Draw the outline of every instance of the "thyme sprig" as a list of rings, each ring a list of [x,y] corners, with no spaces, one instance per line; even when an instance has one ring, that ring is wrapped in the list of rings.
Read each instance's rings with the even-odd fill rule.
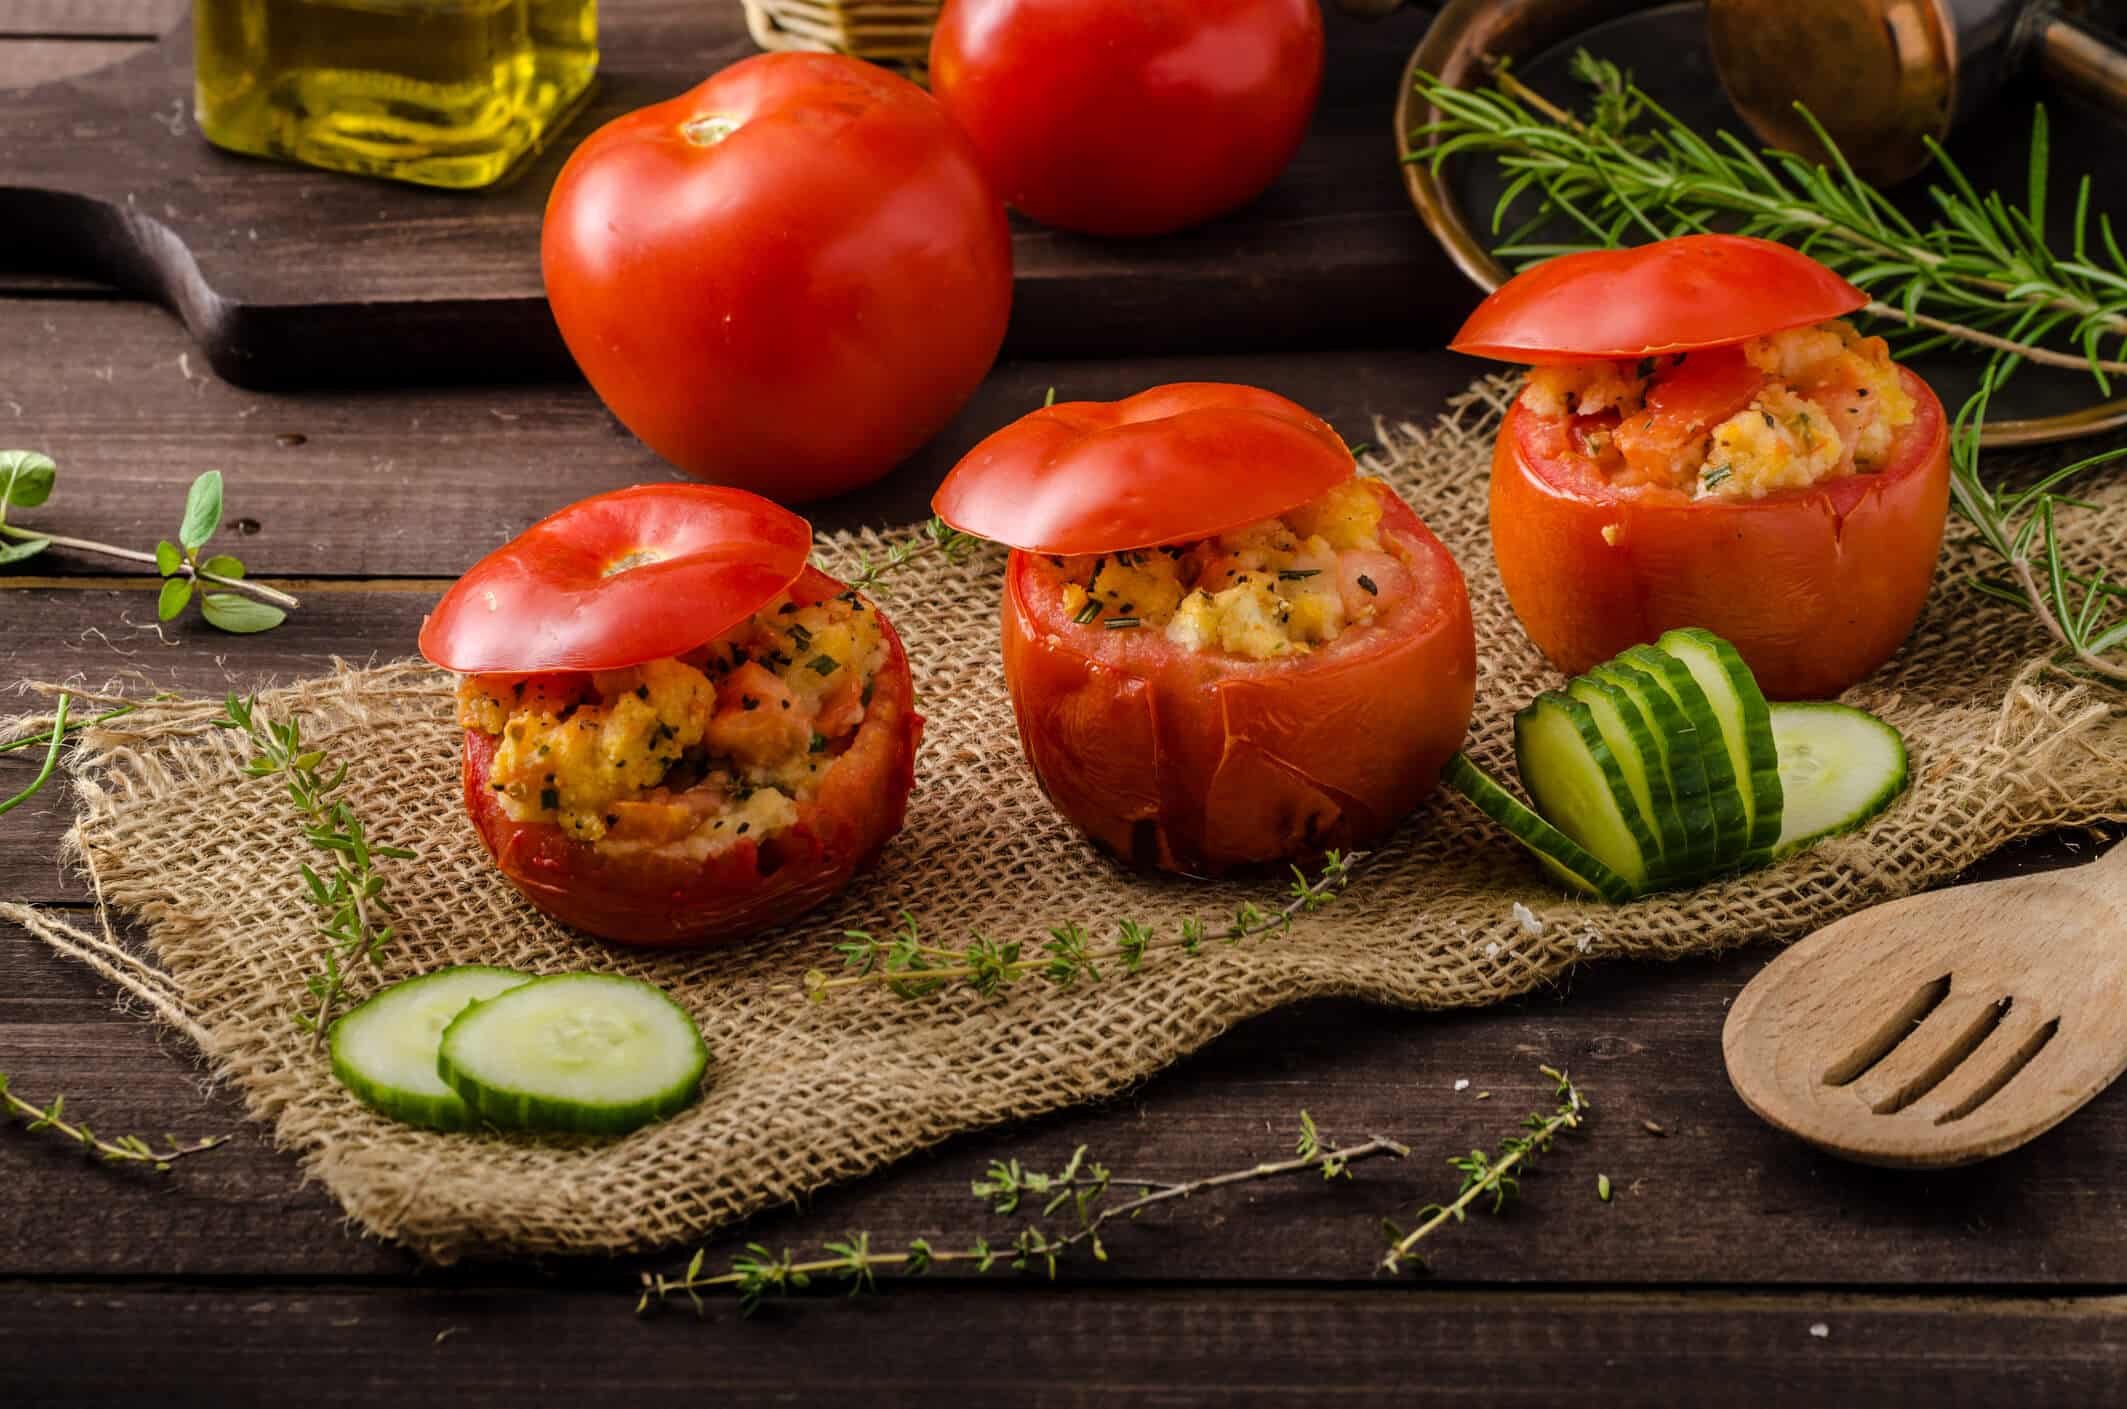
[[[1907,353],[1955,341],[2052,365],[2086,368],[2109,393],[2109,377],[2127,372],[2127,262],[2108,215],[2090,218],[2091,177],[2082,177],[2065,245],[2048,238],[2046,211],[2049,169],[2048,127],[2043,107],[2034,111],[2026,197],[2020,205],[1993,191],[1982,195],[1945,151],[1929,146],[1942,182],[1928,189],[1937,218],[1919,224],[1858,176],[1814,118],[1800,110],[1827,154],[1823,163],[1793,152],[1753,147],[1726,129],[1704,138],[1634,85],[1628,72],[1582,51],[1570,70],[1593,93],[1593,114],[1584,123],[1499,66],[1490,90],[1461,90],[1421,72],[1416,89],[1442,116],[1413,130],[1405,160],[1439,165],[1459,152],[1490,153],[1509,179],[1491,215],[1495,236],[1526,196],[1534,208],[1496,247],[1500,257],[1534,263],[1563,253],[1720,228],[1795,244],[1872,294],[1870,313],[1928,331]],[[1578,229],[1582,240],[1539,242],[1536,232],[1559,219]],[[2100,355],[2107,336],[2123,339],[2112,361]]]
[[[2048,230],[2049,138],[2044,108],[2034,110],[2025,198],[2021,204],[1978,190],[1945,152],[1931,148],[1942,181],[1929,189],[1937,217],[1919,224],[1856,175],[1827,134],[1809,119],[1828,159],[1754,148],[1726,130],[1704,139],[1647,96],[1622,69],[1582,52],[1571,71],[1592,92],[1592,115],[1584,122],[1543,98],[1502,66],[1490,90],[1460,90],[1420,74],[1417,89],[1444,116],[1413,131],[1409,159],[1438,165],[1459,152],[1489,153],[1509,176],[1490,224],[1498,236],[1518,202],[1533,196],[1534,213],[1500,239],[1496,253],[1531,264],[1556,255],[1719,227],[1796,244],[1872,294],[1867,312],[1920,333],[1902,349],[1907,356],[1946,344],[1975,348],[1989,357],[1979,389],[1955,417],[1952,447],[1952,501],[2001,564],[1969,585],[2028,611],[2058,647],[2056,661],[2093,678],[2127,685],[2127,584],[2078,569],[2059,538],[2062,519],[2089,504],[2058,492],[2069,479],[2120,457],[2118,449],[2079,459],[2018,490],[1984,481],[1980,442],[1991,398],[2024,361],[2087,371],[2103,395],[2127,363],[2127,259],[2108,214],[2090,215],[2091,177],[2080,180],[2067,229]],[[1563,218],[1588,238],[1578,243],[1540,243],[1531,238],[1540,227]],[[2118,338],[2113,359],[2101,356],[2105,339]]]
[[[902,999],[928,998],[957,985],[987,998],[1029,978],[1038,978],[1061,988],[1100,981],[1106,972],[1137,973],[1149,957],[1177,952],[1194,957],[1209,943],[1237,944],[1256,937],[1288,932],[1297,918],[1324,908],[1343,891],[1368,854],[1329,852],[1314,877],[1294,865],[1286,903],[1273,911],[1245,901],[1226,925],[1214,928],[1200,917],[1187,919],[1171,934],[1157,934],[1136,920],[1121,919],[1112,938],[1096,938],[1075,920],[1050,929],[1049,938],[1033,946],[1017,941],[997,941],[976,931],[966,945],[957,948],[926,942],[916,918],[904,909],[894,931],[882,936],[866,930],[847,930],[835,948],[844,958],[844,973],[832,976],[819,968],[806,973],[802,984],[808,997],[821,1002],[837,990],[869,984],[883,985]]]
[[[993,1161],[985,1177],[971,1183],[971,1193],[995,1213],[1009,1216],[1038,1201],[1042,1220],[1066,1211],[1075,1225],[1068,1232],[1031,1222],[999,1240],[977,1237],[960,1247],[940,1247],[921,1237],[893,1249],[874,1249],[871,1234],[859,1231],[821,1245],[821,1255],[801,1261],[789,1248],[778,1253],[759,1243],[750,1243],[722,1273],[707,1272],[705,1250],[697,1250],[679,1276],[644,1273],[637,1311],[641,1314],[684,1295],[700,1315],[707,1309],[702,1292],[736,1293],[741,1314],[751,1314],[766,1298],[806,1291],[822,1279],[842,1284],[851,1295],[877,1290],[880,1273],[917,1277],[940,1265],[964,1264],[983,1274],[1002,1267],[1054,1277],[1065,1256],[1081,1249],[1100,1262],[1108,1259],[1101,1231],[1116,1220],[1130,1220],[1154,1206],[1245,1183],[1317,1172],[1326,1180],[1348,1175],[1351,1164],[1378,1157],[1403,1158],[1408,1147],[1379,1135],[1345,1147],[1328,1144],[1304,1110],[1293,1156],[1193,1180],[1164,1182],[1116,1176],[1079,1146],[1060,1171],[1027,1171],[1016,1161]]]
[[[107,1139],[96,1135],[87,1125],[64,1119],[64,1096],[56,1096],[46,1105],[37,1105],[12,1091],[6,1073],[0,1073],[0,1101],[8,1112],[25,1120],[28,1132],[51,1131],[78,1144],[83,1151],[106,1162],[144,1164],[158,1171],[167,1171],[175,1160],[219,1147],[231,1137],[226,1135],[210,1137],[183,1145],[173,1136],[165,1134],[163,1147],[157,1148],[135,1134]]]
[[[56,463],[38,451],[0,450],[0,541],[0,567],[24,561],[55,546],[155,566],[163,581],[158,598],[158,620],[170,621],[182,614],[204,583],[228,590],[198,592],[201,612],[209,624],[227,632],[250,635],[282,624],[286,611],[300,605],[294,596],[245,578],[245,565],[228,553],[201,557],[219,526],[223,507],[223,481],[219,470],[200,474],[189,488],[175,542],[163,540],[150,552],[27,529],[6,521],[9,508],[36,508],[48,500],[56,482]]]
[[[890,546],[882,558],[875,560],[869,552],[861,556],[854,572],[846,581],[848,589],[874,595],[885,588],[887,578],[910,563],[935,554],[942,554],[950,562],[960,562],[981,540],[977,537],[954,530],[941,518],[934,516],[909,537]]]
[[[332,764],[324,751],[304,746],[300,719],[275,720],[258,712],[255,700],[230,694],[216,727],[244,734],[255,751],[244,767],[250,777],[283,777],[290,801],[303,820],[303,838],[329,857],[323,877],[307,863],[298,863],[308,898],[316,913],[315,930],[325,941],[323,970],[305,979],[311,1006],[297,1013],[298,1026],[311,1034],[313,1050],[321,1043],[345,988],[349,969],[357,962],[373,964],[397,932],[386,920],[393,912],[375,863],[381,859],[413,859],[412,850],[371,843],[361,820],[339,792],[349,776],[347,763]]]
[[[1561,1133],[1578,1130],[1587,1118],[1591,1103],[1565,1072],[1545,1065],[1540,1071],[1554,1082],[1556,1105],[1550,1112],[1535,1111],[1525,1118],[1522,1128],[1529,1133],[1507,1136],[1493,1155],[1476,1148],[1447,1162],[1464,1175],[1456,1196],[1449,1203],[1427,1205],[1416,1212],[1417,1223],[1407,1231],[1392,1221],[1383,1221],[1390,1244],[1379,1265],[1383,1271],[1397,1274],[1408,1264],[1423,1268],[1424,1260],[1415,1251],[1419,1243],[1450,1221],[1461,1223],[1471,1207],[1489,1202],[1489,1211],[1499,1215],[1520,1192],[1520,1173],[1526,1173]]]

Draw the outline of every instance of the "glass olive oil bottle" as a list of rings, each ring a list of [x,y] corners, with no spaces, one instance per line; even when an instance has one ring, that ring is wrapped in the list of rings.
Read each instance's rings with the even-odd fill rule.
[[[195,0],[195,112],[201,131],[212,142],[229,150],[435,186],[467,188],[489,185],[537,148],[587,91],[597,64],[595,0]]]

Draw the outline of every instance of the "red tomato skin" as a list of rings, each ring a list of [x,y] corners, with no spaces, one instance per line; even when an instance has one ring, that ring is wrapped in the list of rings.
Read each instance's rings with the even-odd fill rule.
[[[1302,661],[1259,663],[1142,645],[1154,659],[1123,663],[1111,652],[1121,644],[1068,621],[1052,566],[1041,556],[1015,551],[1008,566],[1002,617],[1004,671],[1025,755],[1052,804],[1095,843],[1134,865],[1206,877],[1253,864],[1312,857],[1328,850],[1368,846],[1386,834],[1433,791],[1445,761],[1461,746],[1471,717],[1476,686],[1473,624],[1463,578],[1444,546],[1393,493],[1376,486],[1384,502],[1383,537],[1407,550],[1418,588],[1344,652],[1326,646]]]
[[[1227,213],[1261,194],[1290,161],[1304,136],[1321,83],[1324,39],[1317,0],[949,0],[939,17],[930,52],[931,82],[939,102],[973,140],[1000,193],[1015,209],[1043,224],[1097,236],[1140,237],[1171,233]]]
[[[1465,354],[1533,365],[1593,359],[1626,359],[1716,346],[1841,317],[1868,304],[1868,295],[1811,257],[1777,242],[1722,233],[1678,237],[1621,249],[1588,251],[1551,259],[1522,272],[1485,298],[1448,346]]]
[[[996,359],[1013,295],[1007,217],[965,138],[920,88],[882,69],[843,56],[769,53],[730,66],[684,95],[615,119],[583,141],[564,167],[547,205],[541,255],[550,307],[572,355],[612,412],[651,448],[688,474],[794,503],[842,492],[875,480],[939,430],[966,401]],[[703,146],[682,134],[690,120],[720,116],[742,122],[719,142]]]
[[[577,930],[635,947],[697,947],[746,937],[791,920],[837,894],[857,873],[869,869],[903,824],[924,720],[915,711],[911,673],[900,639],[882,613],[878,618],[889,656],[876,675],[872,702],[852,744],[812,799],[798,803],[798,821],[764,845],[745,840],[700,866],[656,855],[618,855],[569,837],[554,823],[520,823],[509,818],[487,780],[498,741],[474,730],[464,733],[462,791],[473,825],[506,879],[537,908]],[[810,604],[843,590],[841,584],[810,567],[792,588],[793,599]],[[773,864],[763,870],[763,853],[772,849]]]
[[[1110,552],[1196,539],[1277,515],[1320,496],[1352,476],[1354,458],[1334,429],[1295,402],[1259,388],[1225,383],[1177,383],[1160,386],[1114,402],[1057,403],[1030,413],[984,439],[955,466],[932,499],[934,511],[956,529],[1027,551],[1066,554]],[[1206,475],[1205,465],[1236,466],[1233,473]]]
[[[1669,489],[1616,490],[1563,456],[1567,422],[1540,418],[1516,404],[1507,414],[1495,448],[1489,503],[1493,549],[1507,595],[1530,638],[1559,670],[1574,675],[1675,627],[1701,626],[1731,640],[1772,699],[1831,699],[1885,662],[1910,633],[1929,591],[1940,551],[1949,497],[1948,435],[1942,405],[1922,380],[1901,368],[1916,409],[1886,468],[1750,500],[1696,499]]]

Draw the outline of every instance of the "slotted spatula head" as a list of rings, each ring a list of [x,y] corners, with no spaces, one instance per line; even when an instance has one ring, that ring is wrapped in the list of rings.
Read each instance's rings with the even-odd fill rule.
[[[1848,916],[1802,940],[1767,966],[1733,1003],[1722,1037],[1728,1073],[1739,1095],[1760,1117],[1832,1153],[1876,1165],[1943,1168],[1988,1158],[2027,1142],[2075,1111],[2127,1069],[2127,843],[2093,863],[2073,869],[1922,894]]]

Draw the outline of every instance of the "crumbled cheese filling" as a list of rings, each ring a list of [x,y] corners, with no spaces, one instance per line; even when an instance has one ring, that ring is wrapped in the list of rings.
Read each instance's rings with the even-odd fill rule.
[[[1304,652],[1369,622],[1411,588],[1408,569],[1380,540],[1381,503],[1366,481],[1354,479],[1285,514],[1194,543],[1054,560],[1063,573],[1062,608],[1075,624],[1087,630],[1156,630],[1182,649],[1265,659]]]
[[[468,676],[459,681],[459,724],[499,738],[488,781],[512,820],[558,824],[572,838],[616,848],[681,846],[698,856],[712,855],[745,840],[759,840],[795,823],[798,802],[812,798],[866,716],[874,677],[888,653],[874,610],[851,593],[802,607],[782,595],[727,634],[680,657],[655,660],[620,670],[525,677]]]
[[[1532,368],[1520,402],[1539,416],[1577,418],[1577,447],[1617,485],[1660,485],[1707,498],[1753,499],[1843,475],[1878,471],[1888,458],[1897,432],[1913,420],[1915,408],[1881,337],[1863,337],[1843,320],[1752,338],[1737,348],[1626,361],[1599,361]],[[1658,393],[1692,357],[1738,356],[1745,361],[1741,385],[1756,384],[1745,406],[1670,405]]]

